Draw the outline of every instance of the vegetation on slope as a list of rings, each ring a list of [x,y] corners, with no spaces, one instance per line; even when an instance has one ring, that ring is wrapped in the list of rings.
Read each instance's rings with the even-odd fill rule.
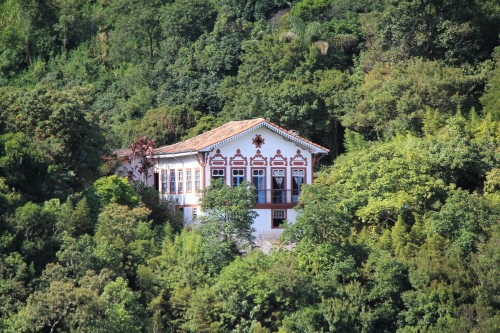
[[[11,332],[378,332],[459,331],[493,332],[500,326],[499,272],[500,168],[500,8],[495,0],[391,0],[382,1],[353,0],[244,0],[52,1],[6,0],[0,3],[0,331]],[[216,213],[207,217],[206,229],[182,230],[178,216],[163,206],[152,191],[109,174],[111,169],[102,159],[112,148],[129,146],[139,134],[154,138],[157,144],[167,144],[195,135],[227,121],[261,116],[332,149],[314,185],[304,187],[299,221],[287,228],[284,240],[297,243],[295,251],[279,249],[268,255],[253,250],[241,256],[241,237],[251,240],[247,223],[254,217],[246,210],[252,193],[223,187],[213,189],[205,208]],[[241,207],[241,219],[218,225],[220,201],[229,196]]]

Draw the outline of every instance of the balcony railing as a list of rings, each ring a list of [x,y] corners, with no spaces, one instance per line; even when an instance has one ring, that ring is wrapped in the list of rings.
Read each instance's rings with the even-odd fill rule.
[[[257,197],[257,204],[282,204],[297,203],[300,195],[300,191],[296,190],[288,190],[266,189],[261,190],[255,190]]]

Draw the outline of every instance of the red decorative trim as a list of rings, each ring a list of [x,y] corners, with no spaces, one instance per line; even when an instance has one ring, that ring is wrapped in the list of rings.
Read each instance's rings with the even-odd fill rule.
[[[251,166],[267,166],[267,157],[264,157],[259,149],[257,149],[256,154],[252,157],[250,158],[250,162]]]
[[[196,170],[200,170],[200,191],[205,190],[206,180],[205,181],[206,175],[205,176],[206,171],[207,157],[209,156],[209,152],[205,153],[202,152],[202,158],[200,159],[197,153],[195,156],[195,158],[198,163],[201,167],[201,171],[200,168],[195,168],[194,171],[193,177],[195,177],[196,171]],[[193,189],[195,193],[197,192],[195,182],[194,180],[194,187]]]
[[[209,158],[210,165],[213,166],[226,166],[227,164],[227,157],[225,157],[221,154],[220,149],[216,149],[216,154],[212,157]]]
[[[316,168],[319,162],[319,158],[318,154],[314,154],[312,155],[312,159],[313,169],[315,169]]]
[[[206,155],[202,153],[202,159],[199,158],[198,154],[195,155],[195,158],[198,163],[201,167],[205,167],[206,165],[206,156],[208,156],[208,153],[207,154],[207,155]]]
[[[291,177],[293,177],[293,171],[296,170],[303,170],[304,172],[304,177],[303,184],[308,184],[307,181],[308,177],[307,172],[307,168],[295,167],[297,168],[291,168]],[[292,183],[292,188],[293,186],[293,181]]]
[[[270,202],[267,194],[268,191],[266,189],[270,188],[270,187],[267,182],[268,177],[267,173],[268,173],[266,168],[260,167],[251,167],[250,170],[250,174],[249,181],[253,186],[253,171],[256,170],[263,170],[264,179],[264,183],[265,199],[264,197],[265,203],[260,203],[263,204]],[[255,205],[259,205],[258,203]]]
[[[176,169],[169,169],[169,176],[168,190],[168,194],[174,195],[176,194],[177,186],[177,176]],[[171,187],[172,182],[172,176],[174,180],[174,187],[173,192]]]
[[[253,143],[256,147],[257,148],[261,148],[264,143],[265,143],[265,139],[263,138],[262,138],[261,134],[256,134],[256,135],[252,140],[252,145]]]
[[[206,187],[206,166],[203,166],[200,174],[202,183],[201,184],[201,188],[200,190],[202,194],[203,197],[204,195],[204,191]]]
[[[286,209],[279,207],[273,207],[271,211],[271,229],[282,229],[285,227],[281,226],[276,227],[273,225],[274,215],[274,210],[284,210],[284,221],[288,220],[287,219],[287,209]]]
[[[224,176],[223,180],[224,184],[227,184],[227,169],[222,167],[217,167],[215,166],[210,168],[210,172],[209,177],[211,183],[213,172],[213,170],[224,170]]]
[[[185,177],[185,173],[184,169],[178,169],[177,172],[177,193],[179,194],[183,194],[185,191],[185,180],[184,182]],[[181,177],[181,172],[182,174],[182,180]]]
[[[230,170],[230,176],[229,174],[231,186],[235,186],[233,184],[233,170],[243,170],[243,175],[244,181],[247,181],[247,172],[246,168],[236,167],[231,167]]]
[[[289,184],[289,180],[287,177],[287,168],[283,167],[271,167],[270,180],[270,186],[271,192],[274,190],[273,185],[273,171],[278,170],[283,170],[284,172],[283,187],[285,198],[285,203],[291,202],[291,197],[288,197],[292,194],[287,190],[290,188]],[[272,202],[272,193],[270,199],[269,203],[270,202]],[[278,205],[274,203],[273,205]]]
[[[295,156],[290,159],[290,165],[293,166],[307,166],[307,158],[302,155],[300,150],[297,150],[297,152]]]
[[[190,193],[194,192],[194,183],[193,178],[194,174],[192,169],[190,167],[189,169],[185,169],[185,182],[186,186],[185,191],[186,193]],[[188,172],[191,172],[191,189],[189,189],[188,182],[189,184],[188,177]]]
[[[308,177],[307,172],[307,168],[291,168],[290,181],[290,186],[291,192],[290,190],[292,197],[292,202],[293,200],[293,195],[294,197],[293,188],[293,181],[294,183],[293,176],[293,171],[296,170],[300,170],[304,171],[304,178],[302,184],[302,185],[307,184]],[[300,193],[302,193],[302,187],[301,185]],[[297,201],[296,205],[298,203]]]
[[[220,153],[220,149],[218,149],[215,151],[215,155],[209,158],[210,164],[210,165],[225,166],[227,165],[227,157],[225,157]]]
[[[275,156],[270,158],[270,165],[273,166],[287,166],[287,158],[282,155],[280,150],[278,149]]]
[[[247,157],[245,157],[241,154],[241,150],[237,148],[236,153],[233,157],[230,158],[230,165],[240,166],[244,166],[248,165]]]
[[[254,205],[254,209],[291,209],[298,205],[296,204],[298,203],[287,203],[277,204],[269,203],[266,203],[262,204],[256,204]]]
[[[204,167],[202,167],[203,169],[202,171],[200,168],[195,168],[194,167],[192,176],[193,180],[193,193],[196,193],[204,189],[203,183],[204,175],[203,175]],[[200,188],[199,191],[196,187],[196,171],[199,171],[200,173]]]

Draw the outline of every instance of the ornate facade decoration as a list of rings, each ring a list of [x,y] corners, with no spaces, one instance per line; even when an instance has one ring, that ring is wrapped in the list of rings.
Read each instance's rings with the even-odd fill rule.
[[[221,153],[220,149],[216,149],[216,154],[212,157],[209,158],[210,164],[212,166],[226,166],[227,164],[227,157],[224,157]]]
[[[254,235],[263,239],[273,239],[281,233],[284,220],[294,223],[296,215],[293,209],[298,203],[302,185],[312,183],[314,166],[322,155],[327,154],[328,150],[264,119],[258,118],[249,120],[233,121],[189,139],[170,145],[157,148],[152,154],[155,161],[154,177],[148,184],[156,189],[162,197],[174,200],[177,208],[181,209],[186,226],[191,226],[197,221],[201,207],[199,192],[208,188],[214,179],[222,179],[227,186],[238,186],[248,180],[255,188],[257,199],[254,209],[259,215],[254,222]]]
[[[252,140],[252,145],[253,143],[256,147],[257,148],[261,148],[264,143],[265,143],[265,139],[263,138],[262,138],[261,134],[256,134],[256,135]]]
[[[287,164],[287,158],[285,157],[281,154],[281,150],[278,149],[275,155],[275,156],[270,158],[270,165],[273,166],[286,166]]]
[[[298,149],[295,156],[291,158],[290,159],[290,165],[293,166],[307,166],[307,160],[302,154],[300,150]]]
[[[237,148],[236,153],[233,157],[230,158],[230,165],[233,166],[244,166],[248,165],[247,157],[244,157],[241,153],[240,149],[238,149]]]
[[[256,154],[252,157],[250,157],[250,162],[251,166],[266,166],[267,164],[267,157],[264,157],[261,153],[260,149],[257,149]]]

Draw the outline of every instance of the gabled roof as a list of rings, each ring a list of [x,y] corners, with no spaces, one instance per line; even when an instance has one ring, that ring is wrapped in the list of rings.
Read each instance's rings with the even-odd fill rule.
[[[255,119],[229,122],[221,126],[194,137],[171,145],[158,148],[154,150],[154,155],[165,155],[185,153],[193,153],[210,151],[215,148],[223,144],[238,138],[245,134],[263,126],[314,153],[320,153],[327,154],[329,150],[304,138],[294,133],[276,125],[262,118]]]

